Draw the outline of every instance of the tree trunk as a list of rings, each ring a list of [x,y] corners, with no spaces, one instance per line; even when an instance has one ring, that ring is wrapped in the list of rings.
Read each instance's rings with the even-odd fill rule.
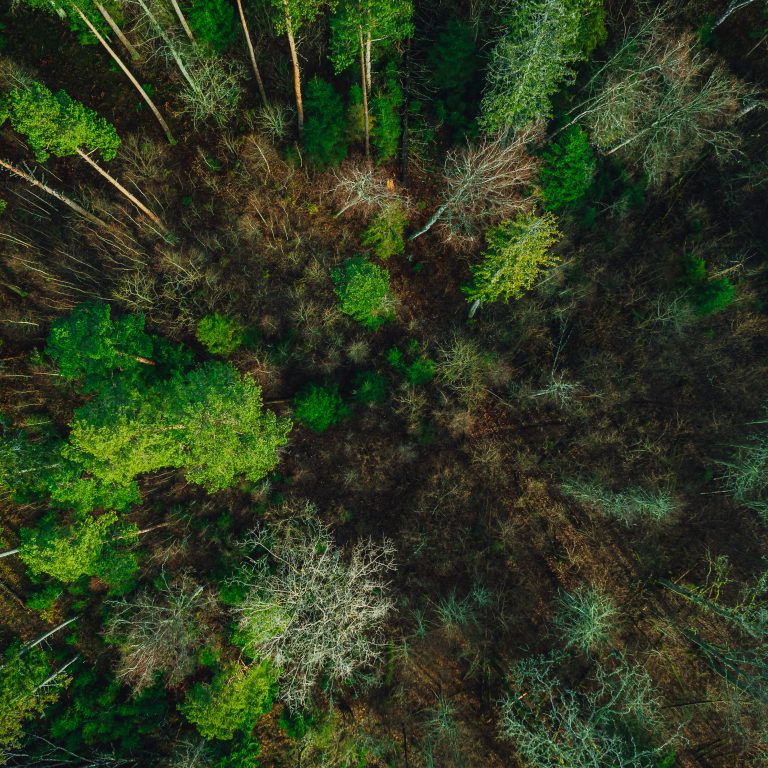
[[[48,194],[64,203],[77,213],[92,223],[99,226],[111,229],[110,225],[100,219],[83,208],[78,204],[61,193],[51,188],[31,175],[13,165],[6,160],[0,159],[0,167],[4,168],[10,172],[25,180],[33,186],[44,191]]]
[[[119,40],[129,53],[133,61],[136,61],[140,58],[138,52],[132,44],[127,39],[122,31],[107,10],[98,0],[94,0],[95,6]]]
[[[427,232],[442,216],[445,211],[448,208],[450,200],[439,207],[430,219],[420,230],[409,236],[409,241],[412,241]]]
[[[370,15],[369,18],[368,35],[366,35],[365,46],[365,81],[369,97],[371,94],[371,49],[372,45],[371,38]]]
[[[92,33],[107,51],[135,87],[160,124],[170,144],[176,143],[165,120],[152,100],[133,75],[111,47],[80,8],[73,2],[71,3],[80,17]]]
[[[171,0],[171,3],[184,31],[188,38],[190,42],[194,44],[196,42],[192,32],[178,4],[177,0]]]
[[[166,32],[149,9],[144,0],[138,0],[139,5],[145,13],[147,18],[160,36],[165,44],[169,52],[176,63],[181,73],[193,91],[199,93],[200,89],[199,85],[191,76],[172,41]]]
[[[411,38],[409,37],[406,44],[405,59],[405,78],[403,91],[404,95],[402,117],[401,156],[401,183],[406,187],[408,183],[409,169],[409,156],[408,152],[409,148],[408,144],[409,140],[409,117],[410,83],[410,60]]]
[[[256,59],[254,49],[243,9],[242,0],[237,0],[237,4],[243,30],[247,45],[252,66],[256,80],[258,89],[264,106],[268,106],[268,102],[265,90]]]
[[[146,206],[137,198],[113,177],[92,159],[89,155],[78,148],[77,151],[78,155],[90,165],[104,178],[108,181],[129,200],[156,224],[163,234],[168,234],[168,230],[160,219]]]
[[[360,24],[358,28],[359,32],[360,58],[362,85],[362,91],[364,115],[365,149],[365,155],[366,159],[370,164],[370,136],[369,121],[368,98],[368,88],[366,72],[362,26]]]
[[[19,549],[18,548],[6,551],[0,553],[0,558],[11,556],[18,553]]]
[[[74,657],[63,666],[51,675],[44,681],[40,685],[35,688],[35,691],[39,690],[52,682],[60,675],[69,667],[73,664],[80,658],[80,654],[78,654]]]
[[[723,23],[734,13],[738,10],[751,4],[755,0],[732,0],[725,12],[721,16],[713,25],[712,29],[713,31],[719,27]]]
[[[297,110],[297,123],[299,140],[303,135],[304,118],[303,102],[301,91],[301,75],[294,36],[291,23],[288,2],[284,0],[286,30],[286,34],[288,39],[293,69],[294,79],[294,86]]]
[[[79,616],[76,616],[63,622],[36,640],[24,647],[21,652],[27,651],[43,642],[47,639],[79,618]]]

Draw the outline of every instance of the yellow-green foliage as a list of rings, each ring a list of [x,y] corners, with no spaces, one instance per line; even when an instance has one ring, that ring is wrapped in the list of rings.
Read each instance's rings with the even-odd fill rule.
[[[490,229],[487,234],[488,249],[483,253],[483,262],[471,268],[473,281],[463,289],[469,301],[479,304],[512,298],[519,298],[532,287],[542,270],[559,262],[559,257],[551,252],[551,248],[562,238],[555,216],[549,212],[539,216],[532,214],[520,214],[514,220],[503,222],[500,226]]]

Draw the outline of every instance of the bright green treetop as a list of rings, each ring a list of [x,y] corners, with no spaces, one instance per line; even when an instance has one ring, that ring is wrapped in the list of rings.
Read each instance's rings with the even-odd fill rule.
[[[270,710],[272,701],[276,692],[276,675],[266,662],[246,667],[240,664],[232,664],[219,673],[210,684],[195,684],[180,709],[189,721],[193,723],[204,738],[230,740],[238,729],[249,734],[257,719]]]
[[[581,37],[583,15],[595,4],[595,0],[521,0],[510,15],[506,32],[491,53],[481,111],[480,123],[483,129],[489,134],[502,133],[518,129],[535,120],[551,117],[551,98],[560,86],[573,80],[575,76],[572,65],[585,57]]]
[[[488,248],[483,254],[483,262],[471,268],[473,281],[463,289],[469,301],[474,302],[476,307],[484,303],[521,297],[523,293],[531,288],[543,268],[554,265],[560,258],[550,252],[552,247],[561,237],[555,216],[549,212],[540,217],[533,214],[521,214],[511,221],[504,222],[487,233]]]
[[[238,322],[219,313],[213,313],[203,317],[198,323],[196,331],[196,337],[206,348],[210,353],[225,356],[231,354],[243,344],[243,328]]]
[[[337,74],[348,67],[360,56],[360,36],[361,28],[364,44],[369,34],[375,42],[401,40],[413,34],[413,3],[409,0],[340,0],[336,14],[331,19],[330,58]]]
[[[73,582],[85,575],[99,575],[108,581],[116,567],[126,563],[115,563],[119,558],[111,545],[118,539],[129,542],[136,529],[119,526],[117,514],[111,511],[97,517],[84,513],[77,514],[71,525],[61,527],[55,525],[52,517],[45,518],[40,526],[34,529],[21,529],[19,555],[33,576],[46,574],[66,583]],[[128,567],[134,560],[128,555]]]
[[[332,276],[341,303],[340,310],[370,329],[376,329],[394,317],[394,304],[390,289],[390,276],[387,270],[360,257],[345,261],[343,266],[334,270]]]
[[[183,375],[177,374],[143,393],[137,393],[117,405],[111,398],[102,398],[91,403],[78,413],[70,434],[69,443],[63,450],[64,456],[90,476],[107,484],[127,487],[138,475],[169,467],[184,468],[188,479],[213,491],[231,486],[240,475],[254,482],[265,476],[277,464],[279,448],[286,443],[291,426],[290,421],[262,409],[261,389],[250,376],[241,377],[234,368],[226,364],[210,363]]]
[[[53,322],[45,352],[52,358],[65,380],[82,380],[86,389],[91,389],[116,369],[124,372],[135,371],[141,364],[137,358],[149,358],[153,351],[152,338],[144,331],[144,317],[140,315],[127,315],[116,319],[112,319],[110,305],[103,303],[85,303],[77,307],[68,315]]]
[[[99,152],[103,160],[110,160],[116,155],[120,140],[114,127],[94,111],[72,99],[62,89],[54,93],[40,83],[33,83],[30,87],[14,88],[4,97],[7,105],[8,117],[13,128],[24,136],[39,162],[44,162],[51,154],[60,157],[76,154],[78,150],[85,152]]]
[[[24,721],[42,713],[46,705],[57,700],[61,688],[68,683],[69,679],[63,675],[43,688],[43,684],[51,675],[51,666],[42,648],[35,647],[24,650],[17,644],[7,649],[0,660],[0,763],[4,763],[3,748],[17,747],[21,744],[23,736],[22,728]]]

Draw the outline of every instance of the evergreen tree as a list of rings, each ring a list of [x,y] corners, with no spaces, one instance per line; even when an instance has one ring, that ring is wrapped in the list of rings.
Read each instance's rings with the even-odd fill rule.
[[[470,316],[484,303],[521,297],[525,291],[531,288],[543,268],[554,265],[559,259],[551,253],[551,248],[561,237],[555,217],[549,212],[541,216],[530,214],[521,214],[516,219],[502,223],[499,227],[492,228],[487,234],[488,249],[483,253],[483,262],[471,268],[473,281],[463,289],[472,305]]]
[[[575,206],[583,199],[592,183],[597,165],[596,159],[586,132],[574,125],[549,145],[543,154],[543,162],[539,173],[542,197],[547,208],[553,211]]]
[[[572,82],[575,76],[572,65],[586,57],[581,46],[582,15],[596,4],[596,0],[520,0],[508,18],[506,32],[491,53],[481,111],[480,125],[489,134],[502,134],[522,128],[532,121],[551,117],[551,98],[562,85]]]
[[[343,102],[330,83],[316,76],[310,82],[307,88],[306,103],[307,120],[303,135],[303,143],[311,161],[317,166],[322,169],[330,165],[337,165],[345,158],[347,150],[345,131],[345,112]]]
[[[360,257],[347,260],[343,267],[335,269],[332,275],[341,304],[340,310],[373,331],[394,317],[394,304],[390,289],[390,276],[387,270]]]

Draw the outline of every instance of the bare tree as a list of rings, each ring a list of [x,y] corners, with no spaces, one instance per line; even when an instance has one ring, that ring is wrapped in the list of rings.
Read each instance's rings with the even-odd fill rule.
[[[740,138],[733,125],[759,103],[754,89],[729,73],[724,65],[702,50],[693,34],[678,35],[667,26],[661,13],[656,13],[638,27],[627,33],[612,55],[586,86],[587,96],[580,105],[572,122],[582,122],[589,128],[594,144],[608,155],[616,153],[643,169],[652,184],[658,186],[671,175],[678,173],[707,146],[719,155],[733,154],[738,146]]]
[[[384,646],[384,624],[394,605],[387,593],[386,573],[394,569],[394,547],[388,539],[379,544],[370,540],[360,541],[347,554],[333,540],[330,529],[315,519],[315,507],[308,501],[299,515],[270,528],[254,530],[242,544],[251,552],[237,581],[247,589],[247,596],[240,607],[240,629],[253,650],[260,656],[269,658],[281,669],[280,692],[290,706],[299,707],[307,704],[318,681],[323,678],[330,689],[380,662]],[[265,552],[267,557],[257,557],[258,552]]]
[[[143,592],[133,598],[110,602],[113,613],[107,624],[106,634],[116,643],[120,656],[116,671],[117,677],[129,683],[136,694],[153,683],[158,673],[163,673],[170,684],[178,683],[195,670],[197,652],[206,639],[199,616],[215,608],[214,598],[187,575],[170,584],[163,573],[161,589],[157,593]]]
[[[497,139],[484,139],[477,144],[449,152],[446,158],[443,176],[445,190],[442,203],[427,222],[408,239],[413,240],[430,230],[439,221],[442,225],[448,240],[459,238],[473,240],[488,226],[508,217],[529,204],[528,198],[523,197],[524,190],[532,183],[539,162],[529,154],[527,146],[532,137],[531,131],[521,131],[508,141]]]
[[[397,201],[407,207],[407,201],[397,189],[392,179],[383,171],[365,166],[349,165],[340,173],[336,175],[337,183],[333,191],[341,204],[340,210],[336,213],[337,217],[354,207],[362,207],[367,213],[372,211],[379,212]]]

